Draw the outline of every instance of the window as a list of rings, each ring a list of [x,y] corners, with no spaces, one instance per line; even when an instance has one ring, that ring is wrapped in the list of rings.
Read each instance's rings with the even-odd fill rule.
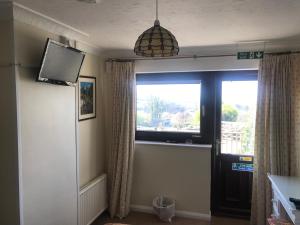
[[[208,130],[206,124],[210,119],[207,113],[207,102],[205,98],[209,84],[208,79],[204,78],[204,73],[164,73],[162,74],[137,74],[137,97],[136,130],[136,139],[139,140],[177,142],[209,143],[208,138],[211,136],[209,128]]]

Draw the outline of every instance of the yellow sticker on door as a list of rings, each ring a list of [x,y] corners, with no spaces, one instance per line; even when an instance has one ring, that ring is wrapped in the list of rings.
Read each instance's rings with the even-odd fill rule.
[[[240,161],[248,162],[252,162],[252,157],[240,157],[239,160]]]

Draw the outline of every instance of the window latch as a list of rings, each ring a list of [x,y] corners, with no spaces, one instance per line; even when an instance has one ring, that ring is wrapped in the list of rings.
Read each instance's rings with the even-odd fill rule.
[[[202,117],[205,117],[205,106],[203,104],[201,108],[202,113]]]
[[[219,138],[218,137],[215,141],[215,148],[216,156],[219,156],[220,152],[220,146],[221,142]]]

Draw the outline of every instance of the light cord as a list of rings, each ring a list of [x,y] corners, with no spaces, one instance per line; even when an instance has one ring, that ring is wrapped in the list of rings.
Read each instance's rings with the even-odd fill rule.
[[[156,0],[156,20],[158,20],[158,0]]]

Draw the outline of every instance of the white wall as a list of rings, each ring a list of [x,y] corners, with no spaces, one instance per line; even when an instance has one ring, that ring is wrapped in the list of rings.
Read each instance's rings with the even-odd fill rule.
[[[24,65],[17,67],[16,73],[18,101],[19,127],[19,134],[21,142],[19,147],[21,164],[20,173],[22,178],[21,189],[23,204],[23,213],[24,225],[54,225],[58,224],[73,225],[77,223],[77,173],[76,140],[75,87],[71,87],[59,86],[35,82],[35,79],[38,72],[38,68],[23,68],[30,65],[33,66],[39,65],[47,36],[57,40],[57,36],[15,21],[14,23],[15,45],[15,61]]]
[[[0,3],[0,50],[0,79],[1,77],[0,86],[0,165],[0,177],[1,181],[0,190],[1,195],[0,204],[0,224],[19,225],[19,196],[18,165],[18,161],[16,160],[18,156],[17,121],[16,106],[16,95],[15,78],[13,75],[13,67],[8,65],[13,62],[13,37],[12,12],[9,3]]]
[[[142,144],[136,144],[135,152],[134,175],[132,198],[132,204],[134,205],[151,206],[154,197],[160,195],[165,195],[174,198],[176,201],[176,210],[194,212],[204,214],[210,214],[210,158],[211,152],[210,148],[189,147],[185,147]]]
[[[21,142],[22,177],[24,225],[57,224],[61,224],[72,225],[77,223],[77,170],[75,122],[75,87],[70,87],[56,86],[34,82],[34,77],[32,71],[25,69],[19,69],[17,74],[18,80],[19,91],[21,130],[20,128]]]
[[[224,57],[211,57],[192,59],[175,59],[153,60],[140,60],[136,61],[136,67],[135,69],[136,73],[140,73],[145,72],[149,73],[158,72],[174,72],[197,71],[202,71],[235,70],[246,70],[257,69],[258,67],[259,60],[237,60],[235,56],[228,56]]]
[[[211,169],[211,150],[183,147],[168,147],[160,145],[152,145],[136,144],[135,155],[133,184],[132,201],[132,205],[151,206],[153,198],[157,195],[162,194],[173,197],[177,200],[177,209],[179,210],[202,214],[210,214],[210,191]],[[191,59],[146,60],[136,61],[136,72],[157,72],[200,71],[229,70],[252,69],[257,69],[259,60],[238,60],[234,57],[216,57]]]

